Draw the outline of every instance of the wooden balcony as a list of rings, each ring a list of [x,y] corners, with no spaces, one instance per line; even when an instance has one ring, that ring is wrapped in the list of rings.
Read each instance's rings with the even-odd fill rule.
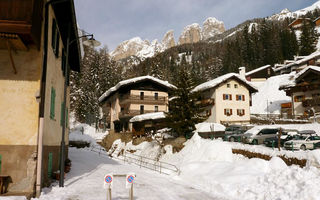
[[[309,99],[305,99],[302,103],[303,107],[311,107],[320,106],[320,97],[316,97],[316,98]]]
[[[126,110],[128,111],[123,111],[119,113],[119,118],[123,118],[132,117],[139,115],[148,113],[152,113],[156,111],[152,110],[153,111],[148,110],[144,110],[143,114],[142,112],[141,114],[140,110]]]
[[[126,94],[128,95],[121,96],[119,100],[121,105],[126,104],[132,104],[130,103],[137,104],[143,104],[160,105],[164,105],[168,103],[166,97],[158,97],[156,100],[154,96],[143,96],[143,99],[141,99],[141,96],[137,95],[130,95]]]
[[[197,104],[200,104],[202,106],[200,107],[214,106],[215,104],[215,99],[210,98],[208,99],[203,99],[197,102]]]

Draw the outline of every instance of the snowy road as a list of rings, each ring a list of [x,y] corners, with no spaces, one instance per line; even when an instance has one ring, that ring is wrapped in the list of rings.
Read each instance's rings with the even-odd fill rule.
[[[59,188],[57,184],[51,188],[44,189],[44,193],[40,199],[63,200],[98,200],[106,199],[106,191],[103,187],[103,179],[106,174],[111,172],[120,174],[124,173],[133,172],[137,175],[134,186],[134,199],[141,200],[177,200],[182,199],[189,200],[194,200],[198,199],[205,200],[216,199],[208,193],[195,188],[191,187],[189,183],[185,183],[180,180],[176,180],[165,175],[161,175],[145,169],[130,165],[125,165],[121,163],[105,157],[101,157],[94,153],[89,151],[70,148],[69,151],[69,156],[72,161],[72,171],[67,175],[64,188]],[[112,199],[128,199],[128,191],[125,187],[125,178],[121,178],[115,177],[112,194]]]

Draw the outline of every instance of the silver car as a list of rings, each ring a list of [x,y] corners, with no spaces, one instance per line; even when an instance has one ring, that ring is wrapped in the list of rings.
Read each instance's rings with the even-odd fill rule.
[[[256,134],[250,133],[245,133],[243,138],[243,142],[248,144],[252,144],[256,145],[259,144],[263,144],[264,140],[268,138],[272,138],[278,135],[279,129],[277,128],[263,128]]]

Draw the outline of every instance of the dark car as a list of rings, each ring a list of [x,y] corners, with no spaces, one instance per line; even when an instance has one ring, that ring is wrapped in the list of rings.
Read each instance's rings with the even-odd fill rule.
[[[224,140],[227,141],[233,142],[238,141],[239,143],[242,139],[243,133],[244,135],[245,130],[241,129],[237,130],[230,134],[225,134]]]
[[[282,148],[285,142],[293,139],[295,135],[297,135],[299,132],[296,130],[283,130],[280,138],[280,145]],[[270,147],[278,147],[278,136],[275,136],[271,138],[266,138],[263,143],[267,146]]]

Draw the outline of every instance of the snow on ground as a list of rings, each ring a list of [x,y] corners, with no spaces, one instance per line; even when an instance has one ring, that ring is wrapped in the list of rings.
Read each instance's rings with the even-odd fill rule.
[[[180,169],[180,174],[162,175],[152,171],[133,165],[124,164],[93,152],[88,149],[81,149],[69,148],[69,155],[72,162],[72,170],[67,174],[64,188],[59,188],[56,181],[52,187],[44,189],[40,199],[61,200],[75,200],[106,199],[106,191],[103,187],[103,177],[108,173],[125,174],[132,171],[137,175],[134,187],[134,197],[138,200],[146,199],[151,200],[161,199],[178,200],[182,199],[245,200],[307,200],[319,200],[320,170],[312,165],[302,168],[295,166],[287,166],[280,158],[274,157],[269,161],[258,159],[248,159],[239,155],[232,154],[232,148],[239,147],[244,144],[224,142],[220,140],[202,139],[196,132],[193,137],[185,143],[185,147],[178,153],[173,154],[171,145],[165,146],[166,153],[159,160],[174,164]],[[131,142],[126,144],[117,139],[114,144],[118,149],[123,148],[128,151],[133,150],[138,154],[152,158],[159,154],[160,149],[158,142],[143,142],[135,147]],[[125,178],[114,178],[114,182],[112,195],[113,199],[128,199],[128,191],[125,187]],[[307,156],[320,166],[320,150],[291,152],[293,154]],[[310,124],[306,125],[280,125],[290,128],[295,128],[299,130],[312,129],[320,132],[320,124]],[[262,146],[243,145],[248,148],[261,152],[277,152]]]
[[[72,122],[71,130],[69,136],[69,141],[84,141],[90,143],[91,145],[95,145],[97,141],[101,141],[108,133],[108,131],[104,131],[106,132],[96,130],[95,128],[87,124],[84,124],[77,122],[73,123]]]
[[[296,166],[289,167],[279,158],[275,157],[268,161],[257,159],[247,159],[237,155],[233,155],[231,149],[231,143],[214,140],[213,141],[200,138],[196,133],[190,140],[185,143],[185,147],[178,153],[174,154],[166,154],[162,160],[173,163],[179,166],[181,171],[180,175],[173,178],[187,182],[192,183],[193,187],[202,189],[217,197],[223,197],[227,199],[252,200],[268,199],[291,200],[319,199],[320,188],[318,186],[320,183],[320,170],[311,166],[303,169]],[[320,149],[314,152],[319,160]]]
[[[220,199],[216,198],[210,193],[193,187],[187,183],[181,180],[177,180],[168,176],[159,174],[145,169],[130,165],[126,165],[108,158],[99,156],[98,154],[85,150],[70,148],[69,151],[70,158],[72,161],[72,170],[67,174],[64,188],[59,188],[57,182],[53,187],[44,189],[40,198],[40,200],[89,200],[106,199],[106,189],[103,188],[103,181],[104,177],[107,173],[124,174],[131,172],[137,173],[134,186],[134,199],[139,200],[173,200],[188,199],[192,200],[197,199]],[[128,189],[125,189],[125,178],[118,178],[114,178],[114,183],[112,191],[112,199],[128,199]],[[222,200],[225,198],[219,198]]]
[[[280,75],[271,77],[268,79],[262,84],[258,82],[252,82],[252,84],[256,85],[257,88],[258,86],[258,92],[253,94],[252,97],[252,105],[250,109],[251,113],[254,114],[268,114],[266,113],[280,114],[281,109],[281,105],[282,103],[291,102],[291,98],[285,95],[287,94],[283,90],[279,90],[279,86],[284,83],[288,81],[291,76],[290,74],[283,74],[285,75]]]

